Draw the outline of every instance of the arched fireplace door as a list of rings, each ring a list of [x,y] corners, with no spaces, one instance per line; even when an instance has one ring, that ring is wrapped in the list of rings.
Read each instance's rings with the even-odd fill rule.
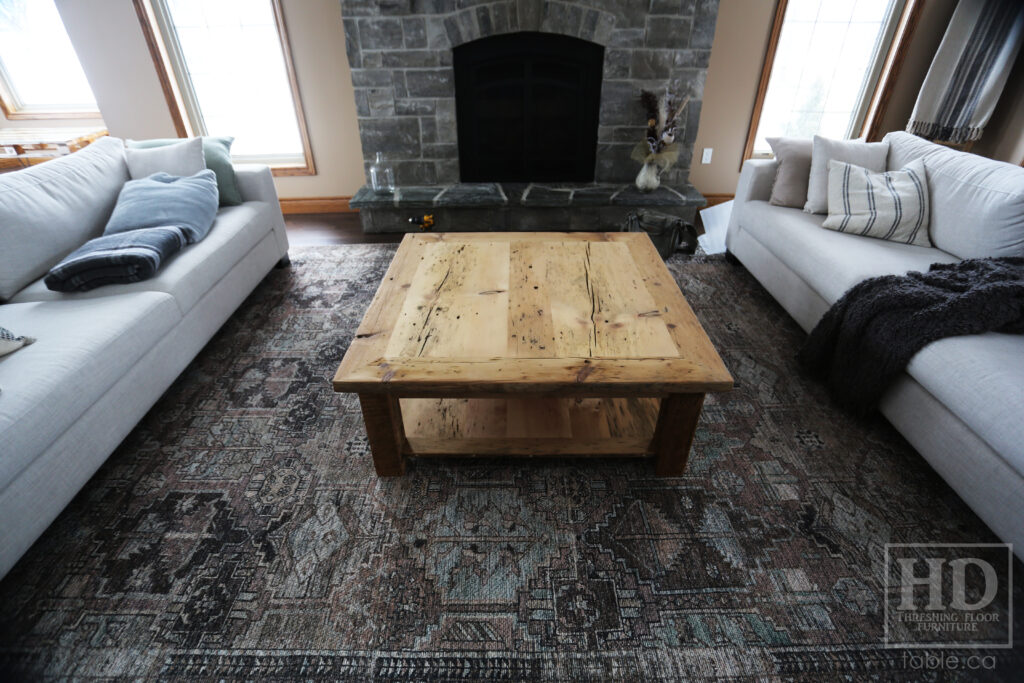
[[[592,182],[594,178],[604,48],[597,44],[570,36],[536,32],[518,32],[479,39],[453,48],[460,173],[461,182]]]

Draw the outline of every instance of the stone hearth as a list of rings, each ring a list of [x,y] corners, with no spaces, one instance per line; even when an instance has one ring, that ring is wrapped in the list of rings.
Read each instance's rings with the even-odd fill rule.
[[[553,0],[341,0],[348,58],[351,68],[366,175],[376,152],[382,152],[394,167],[398,186],[413,194],[426,195],[460,182],[452,48],[480,38],[521,31],[536,31],[573,36],[603,46],[604,56],[593,192],[601,195],[600,186],[619,186],[633,182],[640,165],[629,157],[633,148],[644,137],[645,121],[638,99],[641,89],[691,97],[676,137],[681,147],[679,162],[662,176],[662,182],[683,198],[699,197],[687,183],[719,0],[583,0],[564,2]],[[374,210],[376,202],[361,191],[351,205]],[[703,201],[684,202],[689,218]],[[392,210],[408,208],[390,198]],[[551,228],[566,228],[565,222],[557,221]]]

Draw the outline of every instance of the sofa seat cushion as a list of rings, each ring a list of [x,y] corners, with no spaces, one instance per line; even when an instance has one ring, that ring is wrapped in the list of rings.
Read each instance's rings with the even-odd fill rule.
[[[960,259],[937,248],[916,246],[838,232],[821,227],[824,217],[789,208],[772,206],[767,201],[751,201],[745,205],[741,227],[790,268],[831,305],[851,287],[866,278],[912,271],[926,271],[932,263],[954,263]]]
[[[0,325],[36,338],[35,343],[0,359],[0,491],[4,490],[14,478],[63,433],[96,401],[182,319],[171,295],[154,292],[139,292],[93,300],[74,300],[0,305]]]
[[[173,296],[183,316],[235,265],[273,229],[273,207],[265,202],[247,202],[238,206],[226,207],[219,210],[213,226],[205,239],[184,249],[165,263],[154,278],[135,283],[107,285],[86,292],[62,293],[48,290],[42,280],[34,282],[11,298],[12,303],[47,301],[92,299],[145,291],[164,292]]]
[[[1024,476],[1024,394],[1024,336],[994,333],[952,337],[929,344],[913,357],[907,368],[909,374],[986,442],[1020,475]]]

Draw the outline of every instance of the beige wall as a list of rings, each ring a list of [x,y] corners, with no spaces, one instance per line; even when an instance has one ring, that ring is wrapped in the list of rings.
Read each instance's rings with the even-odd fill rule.
[[[345,52],[340,7],[337,0],[284,0],[285,19],[288,29],[296,72],[318,175],[275,178],[275,183],[281,198],[351,196],[364,182],[353,92]],[[57,4],[110,132],[114,136],[137,139],[176,136],[163,92],[131,0],[57,0]],[[8,121],[0,115],[0,126],[70,126],[95,125],[98,121]]]
[[[735,189],[765,52],[775,11],[775,3],[771,0],[721,0],[705,88],[700,121],[690,173],[690,181],[702,194],[732,194]],[[702,150],[708,147],[713,149],[712,164],[700,164]]]

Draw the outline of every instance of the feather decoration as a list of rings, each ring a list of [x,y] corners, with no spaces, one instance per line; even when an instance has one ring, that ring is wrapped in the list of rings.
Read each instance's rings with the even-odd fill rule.
[[[662,171],[668,168],[678,160],[680,152],[676,139],[676,131],[680,116],[689,102],[689,96],[678,102],[667,90],[660,97],[653,92],[645,90],[640,93],[640,100],[647,116],[647,129],[644,142],[638,143],[630,155],[635,161],[657,165]]]

